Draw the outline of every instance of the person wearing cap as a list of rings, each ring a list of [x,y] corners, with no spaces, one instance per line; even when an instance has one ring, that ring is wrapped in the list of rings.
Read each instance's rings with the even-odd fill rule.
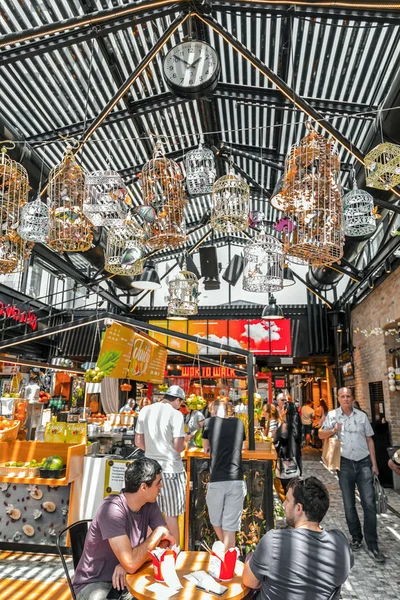
[[[157,461],[162,466],[162,486],[157,501],[167,523],[168,528],[175,539],[180,540],[178,518],[185,511],[186,495],[186,474],[180,454],[185,449],[184,417],[179,410],[181,403],[185,398],[184,390],[176,384],[168,388],[161,402],[143,407],[139,414],[135,432],[135,445],[144,451],[146,457]]]

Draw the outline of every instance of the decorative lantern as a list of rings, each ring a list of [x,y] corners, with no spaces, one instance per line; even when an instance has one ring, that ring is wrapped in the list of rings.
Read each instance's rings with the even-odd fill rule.
[[[143,270],[145,259],[143,258],[145,253],[144,242],[144,232],[133,220],[127,220],[121,225],[114,225],[109,229],[105,254],[105,270],[114,274],[130,276],[140,275]]]
[[[216,170],[213,151],[203,147],[202,143],[200,143],[198,148],[187,153],[185,160],[186,172],[186,182],[187,190],[190,195],[208,194],[212,192],[212,187],[214,183],[216,175]]]
[[[343,196],[342,200],[344,224],[344,232],[347,237],[354,237],[363,236],[372,234],[376,228],[376,221],[372,211],[374,207],[373,198],[368,192],[358,189],[356,181],[354,176],[353,181],[353,189]]]
[[[284,248],[289,260],[296,257],[307,262],[312,266],[320,266],[338,261],[343,255],[344,239],[342,221],[341,192],[338,181],[340,164],[338,153],[333,146],[335,141],[326,139],[320,135],[308,124],[309,134],[297,144],[293,146],[286,160],[282,194],[285,199],[285,213],[295,226],[284,234]]]
[[[173,279],[171,279],[168,285],[169,289],[168,310],[168,316],[179,316],[196,315],[198,311],[198,302],[199,298],[198,285],[198,280],[195,274],[187,270],[186,262],[185,260],[182,271]]]
[[[390,143],[381,143],[365,156],[364,160],[366,171],[366,182],[367,186],[379,189],[386,190],[399,184],[400,182],[400,146]]]
[[[266,234],[264,228],[255,240],[244,248],[244,254],[243,290],[260,293],[276,291],[283,289],[283,280],[284,258],[283,245],[277,238]]]
[[[242,178],[234,174],[232,166],[228,175],[223,176],[216,181],[212,189],[212,203],[211,224],[212,228],[219,232],[228,233],[232,233],[242,231],[248,228],[249,222],[249,205],[250,187]]]
[[[41,243],[47,243],[47,239],[49,226],[49,213],[48,206],[41,201],[40,194],[34,201],[33,201],[26,204],[22,209],[20,223],[18,230],[19,235],[26,241]]]
[[[86,173],[76,162],[71,148],[67,148],[63,161],[50,171],[48,189],[49,201],[49,228],[48,245],[54,250],[62,252],[84,252],[90,248],[92,240],[91,225],[83,213],[83,205],[85,198],[85,181]]]
[[[153,158],[144,165],[141,175],[143,197],[145,203],[148,207],[144,227],[147,238],[146,245],[153,249],[160,249],[168,246],[177,247],[186,241],[184,214],[184,208],[187,203],[183,186],[183,176],[179,165],[175,162],[166,158],[162,143],[157,140]]]
[[[83,212],[89,220],[94,226],[115,225],[122,224],[128,213],[129,207],[125,200],[127,195],[126,187],[122,178],[117,171],[110,170],[93,172],[87,175],[86,180],[87,191],[83,206]]]

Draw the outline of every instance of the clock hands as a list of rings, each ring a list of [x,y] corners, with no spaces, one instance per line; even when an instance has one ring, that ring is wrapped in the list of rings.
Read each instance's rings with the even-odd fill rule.
[[[185,60],[178,56],[175,56],[176,59],[181,61],[182,62],[189,68],[191,65]]]
[[[194,67],[197,63],[201,61],[203,57],[202,56],[199,58],[190,65],[190,67]]]

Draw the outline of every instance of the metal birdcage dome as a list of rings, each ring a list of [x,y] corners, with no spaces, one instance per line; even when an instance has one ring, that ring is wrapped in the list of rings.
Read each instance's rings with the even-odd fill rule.
[[[48,189],[49,215],[49,228],[48,245],[54,250],[62,252],[84,252],[90,248],[92,240],[91,225],[83,212],[83,206],[86,191],[85,184],[86,172],[77,163],[71,148],[67,148],[65,155],[61,163],[50,171]]]
[[[376,228],[376,221],[373,212],[374,203],[373,198],[369,193],[364,190],[358,189],[355,178],[353,181],[353,189],[343,196],[342,201],[344,225],[344,232],[347,237],[358,237],[372,234]]]
[[[283,245],[277,238],[266,234],[263,229],[255,240],[244,248],[244,254],[243,289],[252,292],[268,292],[283,290],[284,258]]]
[[[366,172],[366,182],[367,186],[379,189],[386,190],[399,184],[400,182],[400,146],[392,143],[385,142],[380,144],[367,154],[364,159]]]
[[[96,226],[115,225],[122,224],[128,213],[129,207],[125,200],[127,193],[126,187],[122,178],[118,172],[110,169],[103,171],[97,171],[89,173],[86,178],[86,190],[85,199],[83,205],[83,212],[91,223]]]
[[[250,187],[243,179],[235,174],[231,168],[229,174],[221,177],[213,184],[212,193],[211,225],[214,230],[225,233],[232,233],[242,231],[248,228]]]
[[[198,148],[187,153],[185,160],[186,172],[186,182],[187,190],[190,195],[208,194],[212,192],[212,187],[216,177],[216,169],[213,151],[203,147],[202,143],[200,143]]]
[[[199,292],[198,291],[198,280],[195,274],[187,270],[186,263],[185,261],[182,269],[174,279],[171,279],[168,285],[169,289],[168,306],[168,316],[183,316],[196,315],[198,311]]]
[[[143,271],[145,259],[144,232],[137,224],[130,220],[126,220],[122,225],[115,225],[110,228],[108,232],[105,254],[105,270],[111,273],[120,275],[131,276],[140,275]]]
[[[284,233],[284,248],[289,260],[298,259],[305,261],[312,266],[320,266],[339,261],[343,254],[344,237],[340,186],[338,181],[340,165],[339,156],[334,147],[334,140],[327,140],[308,125],[309,133],[297,144],[292,147],[285,162],[285,172],[283,184],[283,192],[285,200],[285,214],[295,225],[292,231]]]
[[[166,157],[162,143],[157,140],[153,158],[144,165],[141,175],[143,198],[146,205],[152,209],[152,216],[145,219],[144,227],[147,239],[146,244],[153,249],[161,249],[168,246],[176,247],[186,242],[186,233],[184,215],[184,209],[187,202],[184,191],[182,171],[177,163]]]
[[[42,243],[46,243],[47,241],[49,226],[49,210],[47,205],[41,201],[40,194],[35,200],[26,204],[21,211],[21,217],[18,232],[22,239],[32,242]]]

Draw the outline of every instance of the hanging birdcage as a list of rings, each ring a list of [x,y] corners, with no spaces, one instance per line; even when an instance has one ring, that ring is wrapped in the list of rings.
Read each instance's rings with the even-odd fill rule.
[[[208,194],[212,192],[212,187],[216,177],[216,170],[214,156],[212,150],[203,147],[202,143],[200,143],[198,148],[187,153],[185,160],[186,172],[186,182],[187,190],[190,195]]]
[[[285,196],[283,192],[283,182],[284,178],[283,176],[278,179],[273,191],[270,200],[269,198],[270,203],[276,210],[285,212],[286,200]]]
[[[334,147],[334,141],[326,139],[312,129],[309,134],[292,148],[286,160],[283,187],[286,215],[294,224],[293,230],[285,233],[284,248],[289,260],[296,257],[312,266],[319,266],[336,262],[342,257],[344,240],[342,219],[341,190],[338,182],[340,163],[338,154]]]
[[[392,143],[384,143],[380,144],[367,154],[364,159],[366,171],[366,182],[367,186],[379,189],[386,190],[399,184],[400,182],[400,146]]]
[[[86,174],[83,168],[78,165],[71,148],[67,148],[65,155],[61,163],[50,171],[48,189],[49,213],[49,228],[48,245],[54,250],[62,252],[84,252],[90,248],[92,240],[91,225],[83,212],[83,206],[85,199],[85,182]]]
[[[144,232],[136,223],[130,220],[126,220],[122,225],[115,225],[110,228],[108,232],[104,266],[105,270],[111,273],[120,275],[131,276],[140,275],[143,271],[145,259]]]
[[[40,194],[34,201],[28,203],[22,208],[19,229],[18,227],[18,232],[22,239],[32,242],[43,243],[47,243],[47,239],[49,226],[49,213],[48,206],[41,201]]]
[[[266,234],[264,228],[252,243],[248,244],[244,249],[243,289],[247,291],[260,293],[278,291],[283,288],[284,253],[282,243],[277,238]]]
[[[28,175],[26,169],[20,164],[9,157],[6,152],[8,148],[2,147],[0,155],[0,213],[2,228],[1,233],[6,236],[9,230],[14,230],[18,227],[21,209],[28,200],[29,186]]]
[[[26,243],[14,230],[13,234],[0,237],[0,274],[7,274],[15,272],[23,272],[25,262],[29,257],[32,251],[33,243]]]
[[[86,193],[83,205],[83,212],[92,224],[96,226],[113,225],[121,225],[128,214],[129,207],[126,201],[127,193],[126,187],[122,178],[117,171],[110,170],[96,171],[87,175],[86,180]]]
[[[182,269],[174,279],[171,279],[168,285],[169,289],[168,308],[168,316],[183,316],[196,315],[198,311],[199,292],[198,291],[198,280],[195,274],[187,270],[186,261],[185,261]]]
[[[236,175],[231,166],[229,174],[221,177],[213,184],[212,193],[211,226],[217,231],[225,233],[232,233],[242,231],[248,228],[250,187],[242,178]]]
[[[376,221],[373,212],[374,205],[373,198],[369,193],[358,188],[355,178],[353,178],[353,189],[343,196],[342,201],[344,225],[344,232],[347,237],[358,237],[372,234],[376,228]]]
[[[146,244],[153,249],[161,249],[168,246],[177,247],[186,241],[184,209],[187,202],[183,186],[183,176],[179,165],[175,162],[166,158],[162,143],[157,140],[153,158],[144,165],[141,175],[143,198],[147,207],[139,207],[142,209],[147,210],[148,214],[145,219],[144,227],[147,239]]]

